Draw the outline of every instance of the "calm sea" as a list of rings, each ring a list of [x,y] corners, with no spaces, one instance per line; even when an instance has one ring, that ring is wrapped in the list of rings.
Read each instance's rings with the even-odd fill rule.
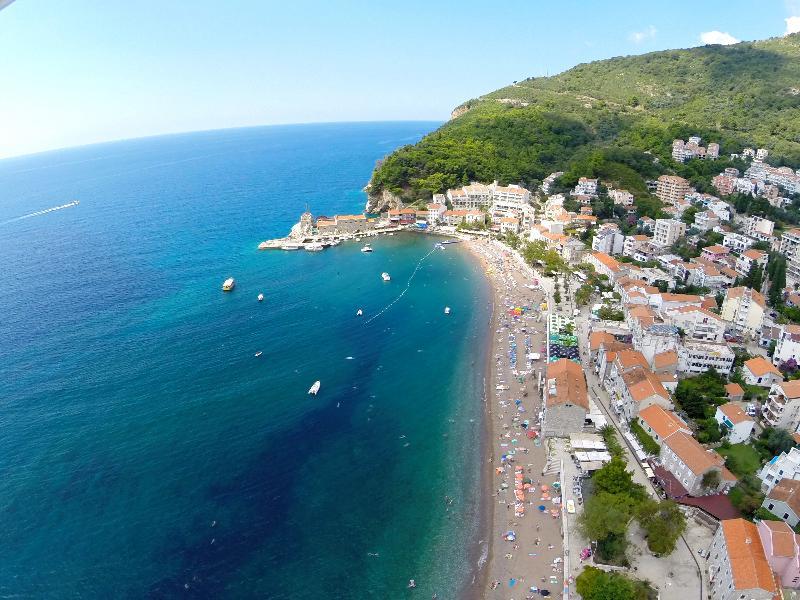
[[[0,162],[0,556],[0,596],[47,598],[350,598],[457,597],[459,586],[471,577],[468,551],[477,534],[482,385],[489,292],[479,267],[456,244],[428,256],[435,240],[420,233],[377,238],[372,255],[361,253],[355,242],[319,253],[257,252],[259,241],[285,234],[307,204],[316,215],[361,212],[365,199],[361,190],[378,158],[434,129],[436,123],[374,123],[254,128],[163,137],[84,147]],[[407,293],[378,319],[365,322],[399,295],[418,266]],[[219,286],[230,275],[238,280],[234,293],[222,294]],[[18,219],[76,199],[80,205]],[[318,397],[306,395],[315,379],[323,383]],[[381,271],[389,271],[392,282],[381,282]],[[412,577],[419,588],[405,590]]]

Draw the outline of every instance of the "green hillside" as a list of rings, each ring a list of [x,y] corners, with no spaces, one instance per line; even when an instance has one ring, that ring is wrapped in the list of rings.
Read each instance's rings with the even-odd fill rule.
[[[675,171],[702,185],[729,163],[726,159],[714,162],[693,161],[677,166],[670,158],[672,140],[696,134],[721,144],[721,156],[741,150],[743,144],[770,148],[770,163],[800,167],[800,33],[785,37],[726,46],[710,46],[617,58],[582,64],[553,77],[527,79],[465,103],[456,110],[466,111],[414,145],[403,147],[386,158],[372,176],[371,196],[385,189],[407,200],[415,200],[473,180],[533,185],[554,170],[568,171],[565,180],[582,175],[600,176],[644,194],[644,178]]]

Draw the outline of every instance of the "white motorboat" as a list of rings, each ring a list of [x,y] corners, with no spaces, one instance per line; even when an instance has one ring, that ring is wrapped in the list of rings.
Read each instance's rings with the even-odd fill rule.
[[[322,251],[324,248],[323,244],[316,242],[305,245],[305,249],[306,251],[315,252]]]
[[[391,280],[389,273],[385,272],[384,271],[381,275],[383,281],[387,282]]]
[[[366,252],[364,253],[373,252],[373,250],[370,244],[368,243],[361,248],[361,252]]]
[[[281,246],[281,249],[287,251],[293,251],[300,250],[301,246],[300,244],[293,244],[289,243]]]
[[[450,307],[448,305],[446,308],[445,306],[444,313],[445,315],[449,315],[451,311]]]
[[[321,381],[315,381],[313,385],[311,387],[308,392],[308,394],[313,395],[317,395],[321,385]]]
[[[261,356],[263,352],[261,351],[257,351],[254,356],[256,357],[260,357]]]
[[[262,302],[264,300],[264,296],[263,293],[259,293],[257,297],[258,302]]]
[[[231,291],[233,290],[235,286],[235,282],[234,278],[230,277],[230,278],[226,279],[223,284],[222,286],[222,290],[226,292]]]
[[[357,311],[356,316],[362,316],[363,314],[363,310],[359,308]]]
[[[436,243],[435,245],[435,249],[443,250],[445,247],[444,245],[440,243]]]

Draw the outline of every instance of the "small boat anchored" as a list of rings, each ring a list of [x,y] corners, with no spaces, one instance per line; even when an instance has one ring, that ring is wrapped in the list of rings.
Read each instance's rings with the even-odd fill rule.
[[[363,311],[360,307],[357,311],[356,316],[363,316]]]
[[[309,395],[317,395],[321,385],[321,381],[315,381],[313,385],[311,387],[308,392]]]
[[[259,293],[257,297],[258,302],[262,302],[264,300],[264,296],[263,293]]]
[[[367,253],[372,252],[373,252],[373,250],[370,244],[368,243],[361,248],[361,252]]]
[[[384,271],[381,275],[383,281],[387,282],[391,280],[389,273],[385,272]]]
[[[444,313],[445,315],[449,315],[451,311],[450,307],[448,306],[447,305],[444,309]]]
[[[231,278],[226,279],[222,285],[222,290],[226,292],[231,291],[233,290],[235,286],[235,282],[234,278],[230,277]]]
[[[253,355],[256,357],[260,357],[263,353],[262,351],[258,351]]]
[[[311,252],[318,252],[323,250],[324,249],[324,245],[318,242],[314,242],[306,245],[304,250]]]

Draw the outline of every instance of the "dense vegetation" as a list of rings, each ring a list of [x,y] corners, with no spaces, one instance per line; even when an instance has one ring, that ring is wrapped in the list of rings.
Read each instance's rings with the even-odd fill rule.
[[[592,491],[579,518],[579,527],[588,538],[597,541],[596,551],[600,560],[610,564],[627,565],[627,531],[631,520],[636,519],[645,534],[649,550],[656,555],[667,555],[672,553],[686,526],[685,518],[675,504],[668,500],[658,502],[650,497],[643,486],[634,483],[625,461],[624,452],[611,427],[606,426],[601,432],[613,459],[596,472],[591,479]]]
[[[459,107],[468,110],[413,146],[403,147],[385,159],[374,173],[372,191],[387,189],[411,201],[474,180],[533,185],[554,170],[564,170],[566,184],[581,175],[593,175],[630,189],[636,196],[637,205],[651,200],[643,182],[664,172],[674,172],[690,179],[705,190],[712,176],[730,163],[726,157],[714,162],[690,161],[682,165],[671,161],[671,141],[694,134],[720,143],[722,158],[748,144],[770,147],[772,163],[800,166],[800,53],[800,34],[762,41],[650,53],[582,64],[553,77],[528,79],[470,101]]]
[[[576,579],[576,590],[584,600],[652,600],[658,597],[657,592],[651,587],[649,583],[632,579],[621,573],[606,572],[594,567],[587,566]]]

